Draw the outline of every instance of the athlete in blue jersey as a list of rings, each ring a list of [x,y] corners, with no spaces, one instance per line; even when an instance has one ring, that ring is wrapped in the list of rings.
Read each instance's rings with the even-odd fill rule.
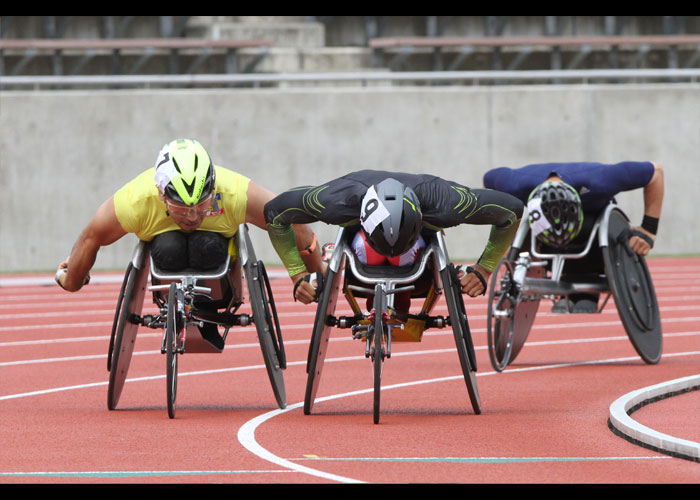
[[[643,188],[644,204],[644,217],[640,226],[631,228],[636,234],[630,238],[630,248],[640,255],[647,255],[654,244],[664,196],[664,177],[662,168],[658,163],[627,161],[613,164],[586,162],[533,164],[518,168],[501,167],[490,170],[483,177],[485,188],[506,192],[513,195],[528,205],[531,219],[536,209],[533,204],[547,203],[545,199],[559,197],[555,210],[557,215],[564,214],[555,224],[553,219],[545,224],[549,227],[541,227],[538,239],[553,248],[571,246],[570,241],[586,241],[599,214],[619,193]],[[589,252],[587,258],[567,261],[564,270],[565,274],[603,273],[602,253],[598,250]],[[574,312],[592,312],[597,306],[597,296],[571,296]],[[578,209],[568,222],[566,207],[570,206],[573,213],[577,204]],[[554,309],[566,308],[566,304],[557,304]],[[531,220],[531,228],[535,231],[538,225]]]

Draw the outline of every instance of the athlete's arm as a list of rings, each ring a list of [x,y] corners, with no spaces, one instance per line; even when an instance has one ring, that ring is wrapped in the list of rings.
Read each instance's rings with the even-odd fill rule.
[[[645,234],[654,242],[656,235],[656,226],[660,217],[664,194],[664,174],[661,165],[653,162],[654,172],[650,182],[645,186],[643,191],[645,208],[644,213],[645,218],[642,226],[633,228]],[[642,238],[635,236],[631,236],[629,243],[631,249],[640,255],[647,255],[651,249],[651,245]]]
[[[268,201],[264,206],[264,220],[271,242],[291,277],[305,272],[306,268],[297,247],[293,224],[307,224],[316,222],[316,218],[309,215],[303,210],[302,198],[307,188],[297,188],[285,192]],[[308,244],[312,243],[310,238]]]
[[[310,227],[304,224],[288,224],[280,233],[274,232],[269,235],[275,249],[280,256],[289,254],[298,256],[298,260],[290,273],[291,280],[295,283],[305,276],[307,269],[313,272],[323,272],[325,267],[321,260],[320,248],[315,241],[315,237]],[[265,210],[266,204],[276,198],[272,192],[251,181],[248,186],[247,201],[246,222],[250,223],[269,232],[271,228],[267,223],[265,217]],[[275,236],[282,233],[281,246],[275,244],[276,241],[281,241]],[[280,253],[280,248],[287,248],[286,252]]]
[[[511,245],[519,226],[520,219],[518,218],[515,222],[505,227],[492,226],[486,246],[481,256],[473,266],[482,276],[487,283],[491,274],[495,267]],[[468,274],[461,279],[462,291],[472,297],[480,295],[486,291],[478,277]]]
[[[473,267],[480,273],[487,282],[495,267],[510,246],[516,234],[523,211],[524,206],[522,202],[510,194],[487,189],[470,189],[453,183],[450,188],[451,195],[447,196],[446,204],[443,204],[443,225],[447,227],[465,223],[492,226],[489,237],[483,252]],[[479,295],[485,291],[481,281],[472,272],[461,278],[462,290],[471,297]]]
[[[263,215],[270,240],[294,284],[300,286],[295,286],[294,297],[305,304],[311,303],[316,297],[316,289],[313,284],[301,280],[311,272],[325,273],[326,264],[321,261],[319,245],[310,229],[305,225],[315,222],[319,219],[304,208],[304,196],[314,188],[309,186],[305,186],[287,191],[268,201],[264,206]],[[303,228],[301,235],[298,228]]]
[[[57,272],[56,278],[58,282],[65,290],[73,292],[80,290],[84,284],[85,279],[95,262],[98,251],[103,246],[110,245],[125,235],[126,231],[121,226],[116,216],[112,196],[100,206],[95,214],[81,233],[72,250],[68,260],[62,262],[58,267],[58,271],[66,270],[66,272]]]

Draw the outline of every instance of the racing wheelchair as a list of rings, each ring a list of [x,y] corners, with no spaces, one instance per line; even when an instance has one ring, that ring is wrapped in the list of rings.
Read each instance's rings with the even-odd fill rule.
[[[385,360],[391,357],[392,341],[419,342],[425,329],[452,327],[459,358],[471,405],[476,414],[481,414],[481,404],[476,379],[476,358],[456,269],[450,262],[442,233],[424,230],[423,234],[426,244],[419,259],[411,266],[365,266],[358,260],[351,247],[351,241],[359,227],[344,227],[339,230],[319,296],[307,361],[307,382],[304,403],[304,414],[310,414],[314,404],[328,347],[332,328],[351,329],[352,338],[365,343],[365,357],[371,360],[374,386],[373,421],[379,424],[380,414],[381,380]],[[393,309],[395,294],[410,291],[412,297],[424,298],[419,314],[401,313]],[[341,287],[353,314],[349,316],[334,316]],[[431,312],[443,293],[448,307],[449,317],[432,316]],[[373,301],[370,312],[364,312],[358,302],[359,297]]]
[[[637,353],[648,364],[657,364],[662,354],[662,336],[660,316],[655,290],[645,259],[631,250],[628,242],[632,233],[628,217],[613,201],[602,212],[595,221],[587,240],[566,246],[567,253],[554,253],[542,247],[530,230],[529,221],[524,217],[509,251],[492,273],[487,312],[487,331],[489,354],[493,368],[500,372],[516,359],[527,339],[542,299],[551,299],[554,304],[561,300],[566,306],[563,313],[572,313],[568,296],[581,293],[600,294],[600,304],[595,312],[600,314],[612,294],[620,318],[628,336]],[[581,259],[593,251],[601,251],[604,265],[604,274],[561,276],[566,260]],[[593,248],[596,238],[600,249]]]
[[[229,251],[226,259],[218,268],[205,272],[188,269],[175,273],[164,272],[156,267],[150,254],[150,243],[139,241],[129,262],[121,288],[114,318],[109,348],[107,368],[110,374],[108,389],[108,409],[116,409],[128,372],[138,329],[142,326],[154,329],[163,329],[161,352],[166,358],[167,408],[169,417],[174,419],[176,411],[178,356],[186,353],[222,353],[230,327],[255,325],[264,361],[276,402],[280,408],[286,408],[286,395],[282,371],[286,368],[286,359],[281,331],[268,276],[264,264],[256,259],[246,225],[241,223],[236,234],[229,242]],[[146,289],[153,292],[153,301],[160,313],[141,315]],[[243,276],[246,280],[252,315],[237,312],[244,301]],[[218,333],[221,326],[223,334]]]

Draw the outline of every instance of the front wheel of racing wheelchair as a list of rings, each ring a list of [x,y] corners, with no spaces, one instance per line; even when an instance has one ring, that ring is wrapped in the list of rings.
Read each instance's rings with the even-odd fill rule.
[[[425,232],[426,246],[417,262],[408,269],[385,266],[364,266],[358,261],[349,244],[357,228],[341,228],[325,275],[316,313],[307,362],[307,381],[303,412],[310,415],[315,401],[332,329],[351,329],[353,339],[365,340],[365,356],[372,360],[374,385],[373,418],[375,425],[380,420],[381,381],[385,360],[391,357],[392,341],[420,341],[424,329],[452,327],[460,362],[472,408],[477,415],[481,413],[481,404],[476,379],[476,358],[461,291],[454,267],[448,260],[445,243],[441,233]],[[419,315],[401,315],[393,311],[393,294],[416,289],[416,297],[425,298]],[[341,288],[353,312],[352,316],[336,317],[335,312]],[[443,292],[448,306],[449,317],[431,316],[432,311]],[[359,305],[357,299],[372,296],[372,311],[365,313]]]
[[[178,356],[185,353],[222,353],[229,329],[234,326],[255,325],[264,361],[276,401],[280,408],[286,408],[286,394],[282,371],[287,367],[283,341],[268,275],[262,262],[256,259],[246,226],[242,224],[230,243],[228,259],[218,268],[209,272],[191,270],[175,273],[165,273],[156,268],[150,256],[150,244],[140,241],[128,266],[120,292],[111,335],[107,366],[110,373],[108,392],[108,409],[116,409],[127,375],[138,329],[142,326],[164,330],[161,352],[166,354],[166,394],[169,417],[174,419],[177,388]],[[161,313],[154,315],[140,315],[149,277],[154,301]],[[245,277],[253,316],[237,312],[243,302],[242,272]],[[199,329],[207,324],[214,325],[216,331]],[[223,335],[219,335],[218,326],[224,329]]]
[[[662,333],[659,309],[653,284],[645,259],[631,250],[628,242],[632,233],[627,215],[614,203],[610,203],[598,217],[582,250],[577,253],[539,253],[537,239],[530,233],[528,220],[524,218],[508,253],[492,273],[487,314],[487,331],[489,354],[493,368],[500,372],[513,362],[525,344],[534,321],[541,300],[563,301],[569,308],[569,294],[588,293],[606,295],[596,312],[601,313],[611,294],[626,333],[638,355],[648,364],[659,363],[662,351]],[[591,251],[601,251],[605,270],[604,275],[592,277],[584,282],[563,280],[562,272],[566,260],[583,258]],[[592,246],[597,239],[599,250]]]

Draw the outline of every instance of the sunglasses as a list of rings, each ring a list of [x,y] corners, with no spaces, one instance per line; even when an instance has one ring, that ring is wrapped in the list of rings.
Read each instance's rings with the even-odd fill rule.
[[[191,206],[185,205],[166,198],[165,202],[169,213],[173,215],[184,217],[190,216],[194,214],[199,215],[205,215],[210,208],[211,204],[212,196],[211,193],[209,196],[195,205]]]

